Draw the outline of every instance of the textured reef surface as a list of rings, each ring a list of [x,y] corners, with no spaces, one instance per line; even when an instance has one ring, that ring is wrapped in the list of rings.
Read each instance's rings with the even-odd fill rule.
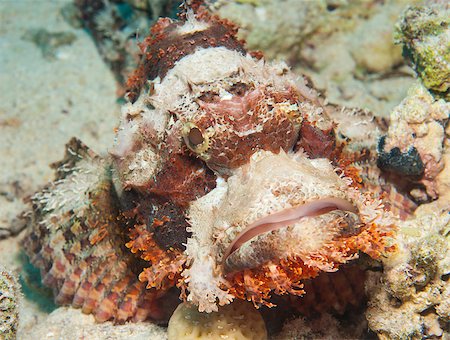
[[[407,8],[398,22],[396,35],[419,77],[389,115],[343,106],[320,93],[309,78],[293,72],[284,61],[268,61],[260,51],[251,51],[253,31],[247,32],[248,45],[238,34],[238,25],[216,15],[231,5],[259,9],[274,5],[268,1],[205,5],[202,1],[188,1],[181,6],[177,19],[159,18],[135,51],[125,49],[127,35],[112,48],[105,46],[105,33],[99,30],[97,14],[85,19],[101,53],[120,81],[129,74],[118,128],[108,154],[97,154],[75,137],[68,142],[63,160],[53,163],[54,179],[27,199],[28,206],[20,217],[21,245],[31,264],[39,270],[43,285],[49,288],[59,308],[26,334],[45,338],[75,336],[101,337],[106,334],[115,338],[147,336],[172,339],[233,337],[243,339],[364,338],[367,334],[384,339],[444,338],[450,335],[449,283],[450,265],[449,128],[448,77],[429,81],[434,71],[441,76],[446,64],[445,48],[432,49],[441,56],[424,62],[422,42],[442,45],[449,33],[445,3]],[[363,58],[359,50],[373,48],[369,38],[370,47],[358,42],[349,50],[360,71],[358,81],[367,82],[370,72],[397,72],[402,59],[378,62],[398,48],[388,48]],[[44,42],[43,58],[57,58],[60,44],[42,30],[33,30],[24,38]],[[76,0],[79,13],[86,15],[86,8],[101,13],[125,8],[100,1],[98,6]],[[301,23],[305,36],[290,38],[304,42],[323,38],[327,29]],[[350,33],[358,38],[387,18],[380,11]],[[285,58],[298,61],[303,52],[289,49],[296,43],[285,38],[287,48],[266,44],[268,58],[272,46]],[[319,17],[323,11],[334,12],[340,6],[320,2],[307,4],[305,13]],[[114,63],[103,54],[114,48],[121,63]],[[399,13],[396,3],[387,3],[385,10]],[[338,22],[350,11],[349,7],[332,18]],[[140,59],[132,74],[128,69],[137,55]],[[11,331],[15,332],[17,310],[13,312]],[[76,317],[76,308],[91,316]],[[20,298],[16,288],[12,306]],[[53,322],[67,327],[50,328]],[[131,59],[121,58],[127,52]],[[167,331],[157,325],[168,325]]]
[[[17,332],[19,320],[19,300],[20,290],[17,277],[0,266],[0,339],[11,339],[15,338]]]

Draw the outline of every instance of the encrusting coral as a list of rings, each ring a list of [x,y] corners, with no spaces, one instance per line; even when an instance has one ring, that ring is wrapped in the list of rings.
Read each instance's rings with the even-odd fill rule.
[[[408,179],[410,194],[418,201],[427,203],[420,205],[406,220],[398,222],[398,232],[396,238],[398,250],[383,259],[384,273],[370,273],[366,288],[369,299],[366,314],[370,329],[374,331],[380,339],[417,339],[430,338],[447,339],[450,335],[450,308],[449,304],[450,280],[450,124],[450,105],[442,87],[436,88],[430,84],[436,84],[435,72],[444,75],[439,69],[445,64],[445,58],[434,58],[422,60],[421,49],[426,47],[422,43],[434,43],[444,37],[431,37],[445,29],[448,35],[448,24],[440,25],[448,20],[448,4],[435,2],[427,6],[407,9],[400,24],[406,44],[405,48],[412,49],[413,59],[423,84],[416,84],[411,88],[407,97],[391,112],[391,122],[386,138],[381,140],[380,157],[381,167],[387,167],[392,173]],[[429,45],[433,52],[440,53],[441,44],[436,50]],[[420,66],[422,62],[426,63],[426,70]],[[448,62],[444,74],[448,69]],[[430,92],[425,87],[430,88]]]
[[[16,339],[16,334],[19,322],[19,302],[20,290],[17,278],[3,267],[0,267],[0,340],[11,340]]]
[[[408,95],[391,113],[389,129],[386,136],[380,139],[379,148],[380,155],[377,163],[381,169],[393,172],[400,175],[409,177],[410,181],[422,184],[424,189],[420,188],[416,185],[409,193],[420,201],[426,201],[430,197],[435,200],[439,195],[435,180],[437,175],[444,169],[443,154],[445,135],[445,127],[450,115],[450,103],[442,99],[436,100],[421,84],[415,84],[409,91]]]
[[[267,332],[264,321],[260,314],[250,303],[239,301],[226,306],[221,307],[217,313],[200,313],[196,306],[186,303],[180,304],[170,319],[168,327],[168,340],[187,339],[185,340],[204,339],[210,339],[212,340],[220,338],[242,340],[267,340]]]
[[[441,193],[439,199],[431,203],[421,205],[409,219],[399,223],[399,231],[396,239],[399,246],[397,252],[383,260],[384,272],[381,277],[379,273],[373,274],[367,281],[367,291],[369,298],[368,309],[366,313],[370,328],[377,333],[380,339],[423,339],[424,337],[445,338],[449,336],[450,312],[449,300],[450,284],[449,280],[450,268],[450,198],[449,194],[450,180],[448,168],[450,161],[449,135],[446,135],[444,159],[445,168],[436,178],[438,189]]]
[[[370,328],[378,334],[381,339],[422,339],[426,337],[442,337],[449,336],[450,309],[448,304],[450,288],[448,277],[450,273],[450,254],[449,243],[450,209],[448,202],[432,203],[421,206],[412,218],[401,223],[397,240],[399,244],[399,251],[394,255],[383,261],[384,271],[382,277],[377,273],[367,280],[367,287],[369,298],[368,309],[366,313]]]
[[[396,42],[403,44],[404,53],[411,61],[418,75],[421,79],[425,87],[429,89],[434,95],[450,100],[450,5],[445,1],[436,0],[428,2],[419,6],[411,6],[406,9],[397,25]]]
[[[283,59],[298,73],[308,75],[318,89],[324,93],[329,101],[344,106],[372,110],[377,116],[388,117],[390,110],[404,97],[409,86],[414,81],[413,74],[403,59],[401,46],[395,45],[393,39],[395,23],[407,4],[421,3],[417,0],[357,1],[336,1],[332,0],[296,1],[261,0],[252,2],[231,0],[223,1],[214,1],[214,10],[222,16],[232,20],[242,27],[239,32],[240,36],[246,39],[249,47],[263,52],[268,59]]]
[[[282,302],[303,313],[330,311],[340,314],[361,304],[362,288],[351,281],[363,282],[369,259],[379,259],[397,249],[392,240],[399,220],[404,219],[416,205],[388,178],[384,178],[376,166],[376,141],[383,127],[366,111],[350,110],[326,104],[305,78],[294,75],[283,62],[267,63],[260,53],[246,51],[243,41],[237,38],[235,25],[208,12],[198,0],[183,6],[179,20],[160,19],[140,46],[142,57],[140,64],[128,81],[127,103],[123,107],[115,144],[108,156],[100,157],[75,138],[68,143],[64,160],[54,165],[57,179],[31,198],[27,214],[28,232],[23,244],[31,262],[41,270],[43,282],[54,290],[56,303],[82,308],[83,313],[92,313],[98,321],[112,320],[118,323],[145,320],[166,321],[176,307],[173,298],[179,296],[202,312],[216,311],[236,300],[249,300],[257,307],[274,306],[276,295],[288,295]],[[356,121],[373,133],[364,141],[360,131],[337,124],[348,119]],[[363,252],[367,262],[357,260]]]

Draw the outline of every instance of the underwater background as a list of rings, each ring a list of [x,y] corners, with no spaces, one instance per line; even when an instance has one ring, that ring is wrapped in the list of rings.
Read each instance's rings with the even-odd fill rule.
[[[283,60],[295,73],[305,75],[330,104],[370,111],[375,120],[386,127],[386,134],[392,148],[401,142],[402,133],[410,126],[418,137],[407,141],[415,145],[423,161],[430,159],[437,163],[427,168],[432,173],[411,196],[419,206],[415,214],[400,226],[401,256],[385,263],[385,272],[377,271],[367,283],[368,310],[361,313],[357,324],[326,315],[310,320],[301,317],[275,327],[269,338],[278,339],[354,338],[369,339],[450,339],[450,237],[449,166],[450,8],[446,1],[369,0],[363,1],[339,0],[218,0],[211,3],[212,11],[236,23],[248,49],[262,51],[267,60]],[[176,18],[180,0],[92,0],[54,1],[0,0],[0,274],[0,339],[167,339],[167,327],[148,323],[114,325],[110,322],[97,324],[92,316],[83,314],[76,309],[54,305],[51,291],[41,284],[39,270],[32,266],[20,246],[25,225],[21,216],[31,195],[53,179],[53,171],[48,165],[63,158],[66,143],[75,135],[99,154],[104,154],[112,147],[126,90],[126,80],[139,62],[140,52],[137,43],[144,39],[153,23],[160,17]],[[389,159],[384,159],[385,168],[398,170]]]

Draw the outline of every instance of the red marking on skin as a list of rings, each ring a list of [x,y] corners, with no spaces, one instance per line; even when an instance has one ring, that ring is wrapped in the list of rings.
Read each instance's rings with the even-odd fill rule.
[[[216,133],[209,141],[209,148],[206,152],[208,156],[207,163],[209,167],[217,170],[234,168],[246,163],[256,150],[264,150],[277,153],[282,149],[290,151],[297,139],[295,124],[287,112],[279,111],[269,112],[275,109],[266,103],[270,102],[274,104],[287,102],[296,104],[297,98],[294,93],[288,89],[283,92],[272,93],[263,88],[248,89],[243,85],[237,86],[229,90],[234,94],[231,99],[221,100],[216,94],[206,94],[198,99],[199,108],[207,112],[197,120],[192,121],[201,131],[205,131],[210,127],[220,124],[227,127],[221,131]]]
[[[170,218],[166,216],[163,216],[163,218],[161,220],[156,218],[154,220],[152,226],[156,228],[159,227],[163,226],[165,223],[170,221]]]
[[[250,51],[249,53],[252,57],[257,59],[259,60],[263,58],[264,56],[263,52],[258,50],[254,51]]]
[[[300,131],[300,137],[295,149],[303,148],[306,154],[311,158],[326,158],[334,160],[339,156],[340,152],[340,148],[336,146],[336,141],[333,128],[326,130],[322,130],[306,121],[302,125]]]
[[[65,266],[61,261],[57,260],[56,259],[54,266],[55,264],[55,268],[61,273],[63,273],[65,270]]]
[[[165,166],[154,177],[149,183],[144,190],[146,193],[168,198],[176,205],[183,207],[187,206],[191,201],[203,196],[215,187],[216,183],[216,177],[211,170],[207,169],[205,165],[197,159],[181,154],[174,154],[165,162]]]

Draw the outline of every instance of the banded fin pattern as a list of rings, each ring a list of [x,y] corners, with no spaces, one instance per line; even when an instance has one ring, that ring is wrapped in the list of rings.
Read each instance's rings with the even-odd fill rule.
[[[40,269],[44,284],[53,289],[56,304],[68,304],[81,309],[85,313],[92,313],[98,321],[114,320],[119,323],[129,320],[140,321],[150,318],[159,318],[162,314],[156,307],[155,301],[159,298],[157,291],[147,289],[145,284],[137,280],[137,275],[141,270],[125,247],[127,228],[122,226],[117,207],[117,201],[111,180],[111,170],[108,163],[96,155],[77,139],[73,139],[67,144],[65,158],[60,162],[52,165],[56,170],[56,179],[31,198],[32,210],[26,215],[29,233],[22,243],[32,264]]]

